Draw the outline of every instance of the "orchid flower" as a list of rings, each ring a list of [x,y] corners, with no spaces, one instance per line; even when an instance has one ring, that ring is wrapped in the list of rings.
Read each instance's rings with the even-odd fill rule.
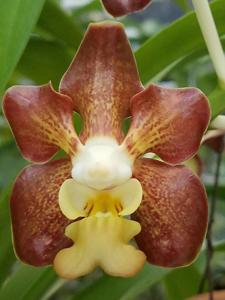
[[[144,9],[149,3],[150,5],[151,0],[107,0],[102,0],[102,2],[105,8],[108,12],[110,14],[115,17],[118,17],[135,12]]]
[[[145,89],[141,84],[131,48],[121,24],[111,22],[90,25],[75,57],[62,79],[57,93],[50,84],[39,86],[14,86],[7,91],[4,98],[4,110],[19,148],[25,158],[33,163],[22,171],[16,179],[11,196],[11,211],[15,250],[19,258],[26,263],[37,266],[53,264],[57,273],[64,278],[71,279],[87,274],[98,266],[111,275],[127,277],[132,276],[141,269],[146,259],[153,264],[168,267],[176,267],[190,264],[197,255],[205,235],[207,224],[207,200],[205,190],[198,177],[184,166],[178,164],[191,157],[197,152],[203,135],[208,125],[210,113],[207,98],[196,88],[169,89],[152,84]],[[84,125],[79,137],[75,130],[73,120],[73,111],[80,112]],[[127,135],[122,130],[123,120],[130,115],[132,119]],[[61,147],[67,154],[67,158],[51,159]],[[147,152],[155,153],[164,161],[159,161],[142,157]],[[135,236],[139,249],[133,244],[128,243]]]

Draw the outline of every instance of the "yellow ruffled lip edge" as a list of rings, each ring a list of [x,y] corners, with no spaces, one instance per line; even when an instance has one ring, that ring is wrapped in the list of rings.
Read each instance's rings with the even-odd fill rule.
[[[56,256],[54,262],[55,271],[62,277],[66,279],[74,279],[92,272],[96,267],[100,267],[108,274],[113,276],[128,277],[134,276],[144,265],[146,258],[145,254],[141,251],[136,249],[133,245],[127,244],[131,239],[141,231],[140,223],[109,214],[99,216],[91,216],[70,224],[66,229],[66,236],[70,238],[74,241],[74,245],[72,247],[61,250]]]

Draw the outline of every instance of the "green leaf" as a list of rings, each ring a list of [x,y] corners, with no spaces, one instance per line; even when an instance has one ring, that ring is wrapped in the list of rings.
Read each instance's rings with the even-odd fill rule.
[[[0,18],[0,60],[1,64],[0,73],[0,96],[1,96],[8,81],[28,41],[31,32],[40,14],[43,5],[45,0],[9,0],[5,1],[1,1]]]
[[[0,148],[0,203],[0,246],[1,244],[0,253],[0,285],[4,282],[12,270],[12,266],[16,260],[13,250],[12,241],[11,227],[9,207],[9,203],[10,187],[13,181],[17,174],[25,164],[26,162],[23,160],[14,143],[10,143],[5,145]]]
[[[79,18],[81,15],[90,13],[94,11],[104,11],[104,9],[103,5],[102,5],[100,0],[94,0],[83,6],[77,7],[76,7],[73,12],[73,16]]]
[[[214,250],[220,252],[225,252],[225,241],[223,240],[222,240],[218,242],[214,245]]]
[[[25,166],[26,162],[22,157],[17,148],[15,144],[15,143],[12,142],[7,144],[0,148],[0,191],[6,188],[10,185],[11,185],[16,176],[21,169]]]
[[[165,288],[166,286],[167,296],[167,300],[184,300],[197,293],[200,280],[202,275],[201,274],[195,266],[196,265],[191,265],[191,266],[183,268],[179,268],[172,271],[169,275],[165,277],[164,282]]]
[[[208,50],[206,48],[202,48],[194,51],[185,56],[181,59],[179,61],[177,64],[176,63],[172,69],[171,67],[171,70],[176,69],[178,69],[190,63],[192,64],[195,63],[196,60],[200,58],[208,55]],[[221,36],[220,39],[221,42],[223,47],[225,47],[225,37],[223,36]]]
[[[160,32],[148,40],[137,50],[135,54],[141,78],[143,83],[147,83],[166,73],[181,60],[188,55],[189,55],[194,51],[205,48],[205,44],[195,15],[193,12],[179,19],[168,26]],[[225,33],[225,0],[216,0],[211,3],[211,7],[220,37]]]
[[[209,95],[209,100],[211,108],[211,114],[212,119],[216,117],[219,114],[225,110],[225,91],[218,87]]]
[[[3,284],[7,277],[10,273],[13,265],[16,260],[13,250],[11,232],[10,220],[9,205],[9,190],[11,189],[6,189],[5,191],[1,193],[0,202],[0,241],[1,249],[0,254],[1,252],[0,259],[0,286]]]
[[[57,88],[62,76],[71,62],[72,57],[69,53],[66,47],[60,43],[56,41],[47,41],[43,39],[39,38],[32,38],[29,42],[20,60],[18,65],[17,70],[18,71],[30,79],[31,79],[37,84],[43,84],[48,82],[51,80],[55,88]]]
[[[187,0],[175,0],[175,4],[176,2],[178,6],[179,5],[181,9],[185,12],[186,12],[190,11],[190,6]]]
[[[52,0],[48,0],[45,4],[38,23],[39,26],[50,33],[55,37],[65,42],[66,45],[74,49],[78,48],[83,35],[80,25],[73,20],[56,2]]]
[[[100,279],[96,280],[89,286],[78,294],[71,298],[71,300],[100,300],[104,299],[111,300],[127,300],[132,299],[139,294],[159,281],[167,274],[171,271],[170,270],[152,266],[145,264],[144,268],[135,276],[131,278],[119,278],[103,275]]]
[[[51,286],[57,280],[57,276],[51,267],[43,268],[37,268],[25,265],[24,264],[20,264],[10,278],[6,283],[0,290],[0,299],[3,300],[15,299],[20,300],[30,299],[35,300],[40,300],[41,298]]]

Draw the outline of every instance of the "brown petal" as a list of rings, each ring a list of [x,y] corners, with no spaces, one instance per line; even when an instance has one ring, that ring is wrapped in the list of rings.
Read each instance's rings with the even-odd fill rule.
[[[32,265],[39,266],[51,264],[58,251],[70,245],[71,241],[65,237],[64,233],[65,227],[69,224],[69,220],[64,217],[61,212],[58,203],[58,195],[60,187],[65,180],[70,177],[71,167],[70,161],[66,159],[61,159],[42,165],[32,165],[25,168],[17,178],[13,188],[11,199],[11,210],[15,249],[18,256],[21,260]]]
[[[112,22],[104,22],[99,24],[92,24],[89,26],[83,41],[71,65],[62,80],[60,88],[61,92],[69,96],[73,99],[76,110],[80,113],[84,120],[84,126],[81,139],[85,142],[88,137],[95,135],[107,135],[113,137],[120,141],[123,135],[121,127],[123,118],[129,114],[129,103],[132,96],[142,90],[142,89],[133,55],[127,37],[121,24]]]
[[[195,88],[186,88],[176,89],[164,88],[154,85],[150,85],[147,89],[133,97],[131,106],[133,119],[128,133],[124,142],[131,156],[135,158],[147,151],[155,153],[160,156],[160,158],[169,163],[176,164],[188,159],[196,153],[199,147],[203,135],[208,125],[210,114],[209,105],[205,95]]]
[[[184,166],[171,166],[159,161],[148,159],[140,159],[135,163],[134,176],[141,182],[144,193],[144,198],[142,204],[132,218],[140,223],[142,227],[142,231],[136,238],[139,247],[147,256],[147,258],[150,263],[166,267],[176,267],[190,264],[196,256],[199,251],[204,238],[207,226],[207,219],[208,215],[206,194],[204,188],[197,176]]]
[[[133,12],[138,11],[142,9],[146,6],[152,1],[150,0],[102,0],[102,2],[109,14],[110,14],[115,17],[117,17],[132,13]]]
[[[18,145],[22,153],[25,158],[34,162],[46,162],[61,148],[68,153],[72,155],[76,152],[79,140],[74,130],[73,123],[73,107],[71,99],[54,91],[51,84],[40,86],[15,86],[9,89],[5,94],[3,107],[5,115],[9,122]]]

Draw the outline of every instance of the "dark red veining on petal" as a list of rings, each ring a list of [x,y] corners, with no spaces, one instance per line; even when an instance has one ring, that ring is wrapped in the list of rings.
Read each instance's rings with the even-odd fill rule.
[[[200,145],[202,137],[208,125],[210,117],[210,111],[208,102],[206,96],[199,90],[195,88],[180,88],[178,89],[164,88],[154,85],[150,85],[147,89],[133,97],[131,102],[132,118],[132,122],[128,133],[123,144],[127,147],[129,154],[135,158],[146,152],[152,152],[158,155],[165,161],[172,164],[176,164],[188,159],[196,153]]]
[[[4,112],[9,122],[18,145],[22,153],[25,158],[34,162],[46,162],[61,148],[69,154],[73,155],[77,149],[77,145],[80,143],[73,126],[73,105],[71,100],[68,96],[62,95],[54,91],[50,84],[40,86],[14,86],[7,91],[4,97],[4,105],[3,103]]]
[[[85,142],[90,137],[96,135],[107,135],[116,138],[119,142],[123,138],[122,127],[123,118],[129,114],[130,104],[131,97],[143,89],[140,81],[132,51],[122,25],[118,23],[110,22],[105,22],[98,24],[91,24],[88,29],[81,45],[71,65],[65,74],[61,82],[60,91],[64,94],[68,95],[73,99],[75,108],[81,115],[84,120],[84,127],[81,136],[82,141]]]

